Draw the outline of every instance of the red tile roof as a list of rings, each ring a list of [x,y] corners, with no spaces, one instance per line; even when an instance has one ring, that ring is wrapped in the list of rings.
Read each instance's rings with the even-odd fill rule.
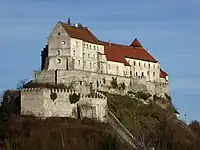
[[[76,28],[78,27],[71,26],[65,23],[61,22],[60,22],[66,31],[69,35],[70,37],[80,39],[85,41],[88,42],[96,44],[102,44],[96,37],[96,36],[92,34],[92,33],[89,29],[85,27],[81,28]]]
[[[142,46],[140,42],[139,43],[138,39],[135,39],[130,46],[134,47],[134,48],[138,47],[142,48]]]
[[[165,77],[169,75],[164,71],[161,69],[160,70],[160,78],[167,78]]]
[[[119,62],[121,62],[122,61],[118,59],[119,56],[117,55],[120,55],[120,57],[127,58],[137,59],[147,61],[153,62],[157,62],[144,48],[140,47],[135,48],[131,46],[123,45],[116,44],[107,42],[101,42],[104,44],[105,48],[104,49],[106,55],[107,51],[108,51],[110,55],[108,57],[107,55],[105,56],[109,59],[107,60],[115,60]],[[111,52],[112,54],[112,55],[110,54]]]
[[[125,65],[129,65],[125,58],[129,58],[136,59],[153,62],[157,62],[151,54],[150,54],[145,50],[137,39],[134,40],[130,46],[117,44],[110,43],[101,41],[97,39],[95,35],[94,35],[86,28],[80,28],[74,27],[62,22],[60,22],[65,29],[66,31],[69,35],[71,37],[83,40],[87,42],[93,43],[96,44],[104,45],[105,47],[104,51],[108,60],[118,62],[124,63]]]

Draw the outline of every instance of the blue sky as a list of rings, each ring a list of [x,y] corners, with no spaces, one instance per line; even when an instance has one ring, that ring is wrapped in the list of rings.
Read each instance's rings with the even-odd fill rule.
[[[138,38],[144,47],[148,49],[159,61],[163,69],[167,71],[170,76],[170,86],[173,102],[180,112],[182,117],[187,113],[187,120],[192,120],[196,119],[200,120],[200,66],[200,37],[200,0],[192,0],[188,1],[184,0],[140,0],[126,0],[122,1],[118,0],[85,1],[47,0],[0,0],[0,47],[1,45],[0,68],[1,72],[0,77],[0,91],[12,88],[16,88],[17,83],[21,80],[26,79],[31,79],[33,74],[32,71],[40,68],[40,52],[46,43],[49,34],[58,20],[67,21],[68,17],[71,17],[71,22],[80,22],[84,25],[89,27],[99,39],[126,44],[130,44],[134,38]]]

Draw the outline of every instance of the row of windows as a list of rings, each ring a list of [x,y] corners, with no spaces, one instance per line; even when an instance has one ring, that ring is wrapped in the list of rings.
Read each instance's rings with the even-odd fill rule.
[[[94,45],[95,46],[93,46],[89,44],[84,43],[84,48],[96,50],[99,50],[99,47]]]
[[[147,65],[147,63],[144,63],[144,67],[147,67],[148,66],[150,69],[151,65],[149,64]],[[140,62],[138,62],[138,66],[142,66],[142,63]],[[134,60],[133,64],[135,67],[137,65],[135,61]],[[153,68],[156,68],[155,64],[154,63]],[[130,60],[128,62],[130,65]],[[159,70],[159,65],[158,68]]]

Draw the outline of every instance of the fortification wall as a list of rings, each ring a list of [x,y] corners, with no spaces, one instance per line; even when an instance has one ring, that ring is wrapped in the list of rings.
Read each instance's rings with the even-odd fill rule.
[[[68,87],[71,83],[76,84],[75,88],[78,92],[83,93],[89,93],[91,88],[97,90],[98,89],[106,89],[105,87],[109,88],[111,84],[112,78],[117,78],[117,83],[119,84],[124,82],[126,86],[126,90],[132,90],[136,92],[139,91],[147,91],[153,95],[155,94],[160,95],[164,95],[164,93],[168,93],[169,95],[169,89],[168,85],[165,81],[161,79],[160,82],[146,81],[146,77],[136,77],[132,78],[128,77],[114,75],[108,74],[104,74],[87,71],[77,70],[57,70],[57,72],[55,75],[55,70],[50,70],[52,71],[41,71],[43,72],[37,74],[36,78],[36,82],[43,82],[41,83],[49,82],[53,82],[57,81],[57,83],[63,83],[67,85]]]
[[[78,96],[79,94],[75,92],[71,90],[63,89],[52,89],[26,88],[28,89],[23,89],[21,93],[21,114],[26,115],[34,115],[38,117],[50,117],[54,116],[63,117],[69,117],[74,118],[78,117],[77,113],[77,106],[80,106],[80,117],[96,118],[96,119],[104,122],[106,121],[105,117],[107,110],[107,99],[106,97],[102,95],[89,96],[81,95],[80,93],[80,98],[78,102],[74,103],[70,103],[70,95],[76,93]],[[84,106],[88,107],[89,108],[90,105],[92,109],[85,109]]]
[[[24,115],[30,115],[43,116],[45,112],[43,105],[44,103],[44,91],[41,89],[36,89],[28,88],[30,89],[25,89],[21,90],[21,114]]]
[[[99,92],[97,95],[93,96],[83,96],[80,100],[78,104],[81,108],[82,116],[85,117],[90,118],[94,118],[103,122],[106,122],[107,110],[107,98],[101,94]]]
[[[55,83],[55,76],[56,78],[55,70],[44,70],[42,71],[34,71],[34,80],[35,82],[46,83]]]

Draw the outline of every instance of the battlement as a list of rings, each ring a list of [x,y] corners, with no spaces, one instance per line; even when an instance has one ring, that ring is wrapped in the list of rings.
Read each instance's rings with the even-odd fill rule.
[[[78,95],[80,95],[80,98],[88,98],[92,99],[90,98],[94,99],[98,98],[99,99],[106,99],[106,96],[101,93],[97,92],[93,94],[89,94],[79,93],[76,91],[71,89],[55,88],[25,88],[20,91],[25,92],[39,92],[44,91],[44,92],[49,94],[53,93],[57,93],[59,95],[68,95],[76,93]]]

